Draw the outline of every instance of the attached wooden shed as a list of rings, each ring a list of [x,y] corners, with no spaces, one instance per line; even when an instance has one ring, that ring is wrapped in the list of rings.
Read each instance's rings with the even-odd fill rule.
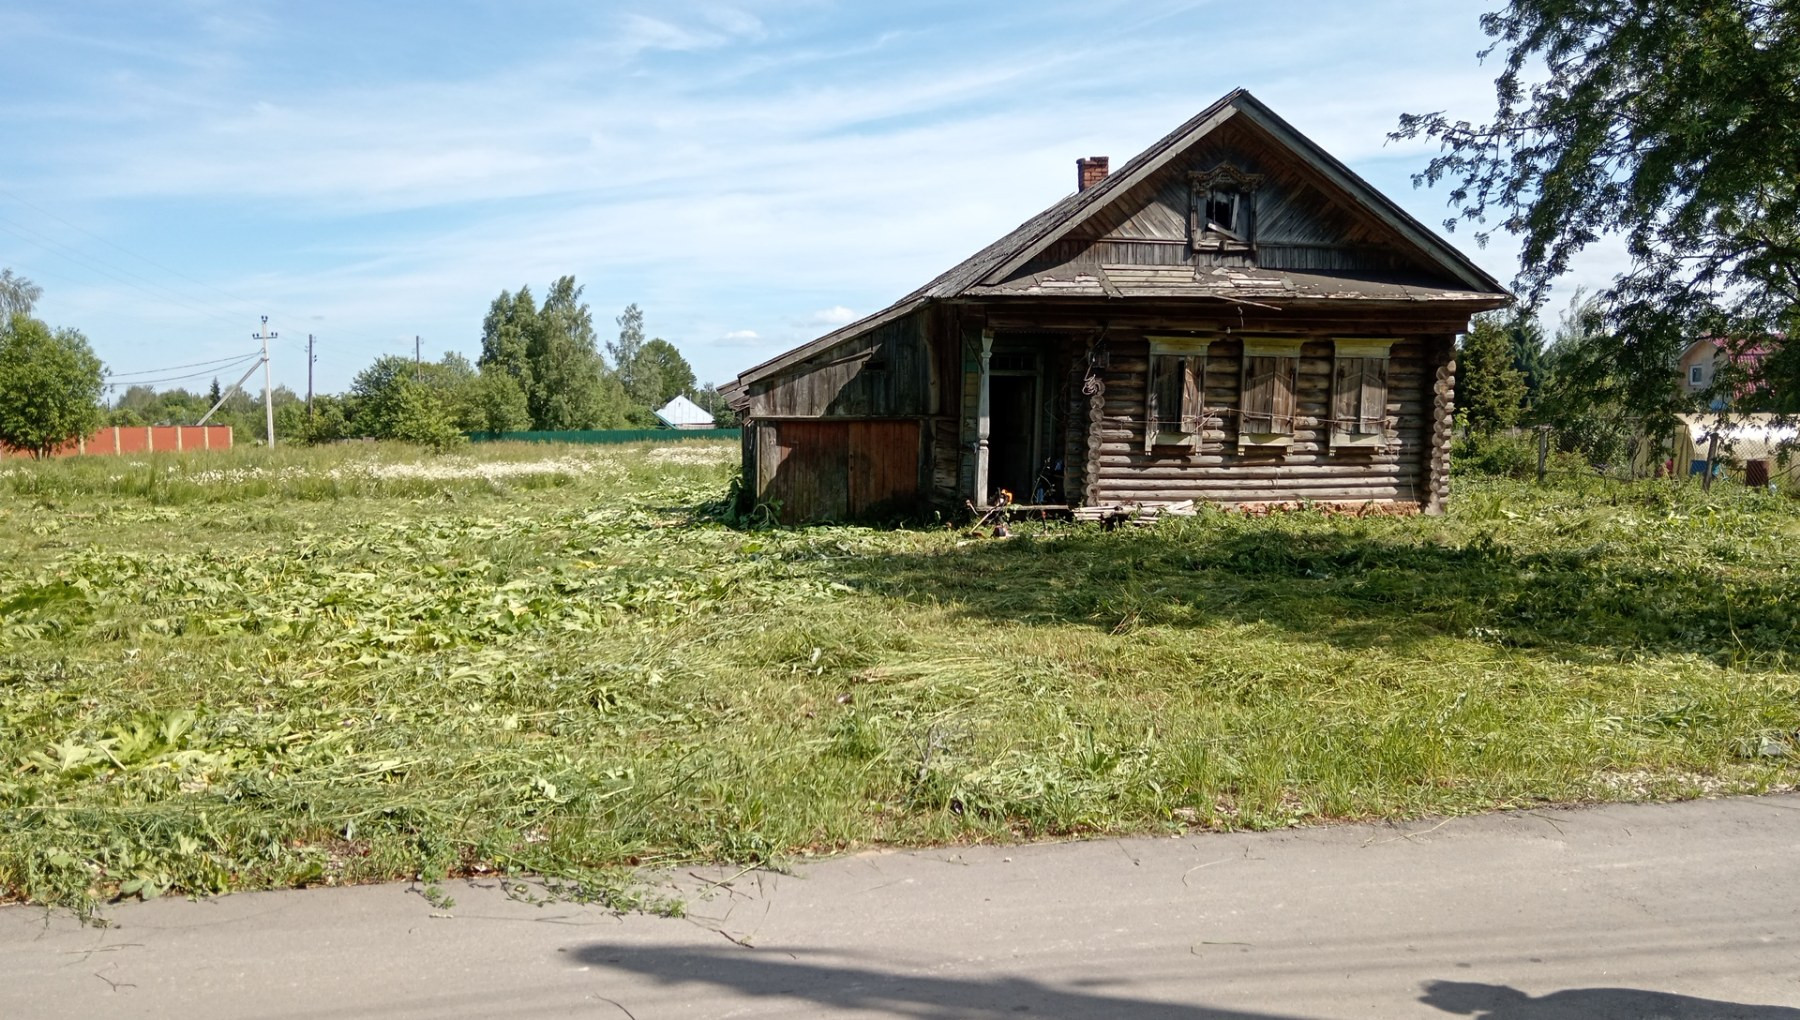
[[[1080,507],[1295,501],[1404,504],[1435,513],[1447,495],[1454,342],[1473,314],[1511,301],[1496,281],[1241,89],[1228,95],[1113,173],[1104,157],[1078,160],[1078,191],[888,308],[742,373],[727,393],[743,414],[745,498],[777,506],[785,521],[844,519],[1003,501]]]

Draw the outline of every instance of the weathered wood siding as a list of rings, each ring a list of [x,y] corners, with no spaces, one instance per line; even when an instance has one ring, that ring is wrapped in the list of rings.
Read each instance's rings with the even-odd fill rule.
[[[907,515],[918,509],[922,428],[917,420],[786,420],[756,424],[757,447],[754,457],[759,501],[779,505],[782,522],[799,523]]]
[[[1440,337],[1402,337],[1390,350],[1386,415],[1394,419],[1380,448],[1332,447],[1330,440],[1334,348],[1328,336],[1310,338],[1301,346],[1294,396],[1296,419],[1291,446],[1238,448],[1242,343],[1230,338],[1213,343],[1205,362],[1205,427],[1197,449],[1159,446],[1146,452],[1144,417],[1149,348],[1143,337],[1116,336],[1109,339],[1110,363],[1102,375],[1104,395],[1088,466],[1087,502],[1097,504],[1194,500],[1217,503],[1312,500],[1405,502],[1429,506],[1439,490],[1432,440],[1447,444],[1447,433],[1439,431]]]
[[[865,418],[914,417],[932,414],[933,374],[926,334],[926,316],[922,313],[905,316],[838,345],[806,361],[796,363],[750,386],[750,416],[762,418]]]
[[[943,502],[952,494],[956,452],[954,412],[943,413],[943,358],[932,338],[940,313],[920,312],[886,323],[808,359],[787,366],[749,387],[744,466],[754,502],[781,504],[781,519],[787,523],[892,516],[913,512],[923,500]]]
[[[921,430],[918,422],[909,420],[859,421],[848,423],[848,514],[854,518],[912,512],[918,499]]]
[[[1168,166],[1130,189],[1108,207],[1026,265],[1015,277],[1065,268],[1089,272],[1103,265],[1194,266],[1200,268],[1222,265],[1315,272],[1397,273],[1406,278],[1432,279],[1440,276],[1427,268],[1414,247],[1389,226],[1360,209],[1329,182],[1302,162],[1290,158],[1259,129],[1236,119],[1222,126]],[[1210,170],[1223,162],[1265,178],[1255,197],[1255,256],[1238,253],[1194,253],[1190,246],[1191,172]]]

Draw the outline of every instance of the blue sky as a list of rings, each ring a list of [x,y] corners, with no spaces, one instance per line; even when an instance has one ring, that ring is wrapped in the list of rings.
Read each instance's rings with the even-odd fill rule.
[[[721,3],[440,2],[435,4],[13,1],[0,8],[0,261],[44,286],[40,317],[83,330],[115,373],[140,372],[249,352],[262,314],[277,332],[275,381],[305,387],[304,337],[318,335],[318,388],[333,392],[381,353],[477,351],[481,318],[497,292],[575,274],[605,336],[628,301],[643,307],[649,332],[677,343],[704,380],[718,380],[900,296],[1073,189],[1077,156],[1129,157],[1232,87],[1244,86],[1430,225],[1445,218],[1443,192],[1414,191],[1409,179],[1433,150],[1384,141],[1398,113],[1443,109],[1476,119],[1491,107],[1492,68],[1478,64],[1480,4],[1429,0],[1213,2],[838,3],[815,0]],[[1452,238],[1501,280],[1511,279],[1515,248],[1503,238],[1482,251],[1461,231]],[[1570,283],[1604,283],[1619,266],[1605,248],[1580,261]]]

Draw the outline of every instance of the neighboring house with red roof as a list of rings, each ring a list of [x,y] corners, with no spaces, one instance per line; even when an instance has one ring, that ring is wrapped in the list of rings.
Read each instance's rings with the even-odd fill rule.
[[[1693,341],[1683,352],[1678,363],[1683,392],[1691,395],[1709,392],[1713,389],[1720,369],[1733,362],[1747,375],[1754,378],[1763,359],[1769,352],[1762,344],[1749,345],[1733,353],[1730,342],[1723,338],[1707,337]],[[1734,388],[1734,401],[1741,402],[1755,390],[1755,383],[1741,383]],[[1715,393],[1709,403],[1712,410],[1722,410],[1726,402],[1723,396]]]

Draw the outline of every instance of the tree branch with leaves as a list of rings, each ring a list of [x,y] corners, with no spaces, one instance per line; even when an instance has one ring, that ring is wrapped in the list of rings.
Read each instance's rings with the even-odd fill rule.
[[[1485,245],[1494,226],[1519,237],[1521,270],[1516,284],[1529,305],[1538,306],[1577,254],[1607,236],[1622,237],[1632,264],[1599,297],[1612,347],[1589,352],[1608,355],[1608,372],[1671,373],[1682,345],[1704,335],[1730,338],[1733,343],[1784,346],[1800,328],[1800,59],[1800,3],[1747,0],[1515,0],[1480,19],[1492,43],[1479,57],[1500,59],[1492,118],[1478,124],[1440,112],[1402,115],[1393,139],[1435,139],[1443,147],[1414,183],[1450,183],[1448,230],[1469,223]],[[1646,376],[1636,387],[1646,399],[1631,411],[1667,422],[1685,399],[1671,386],[1658,391]],[[1798,377],[1763,381],[1778,392],[1800,390]],[[1769,358],[1764,371],[1777,371],[1791,359]]]

